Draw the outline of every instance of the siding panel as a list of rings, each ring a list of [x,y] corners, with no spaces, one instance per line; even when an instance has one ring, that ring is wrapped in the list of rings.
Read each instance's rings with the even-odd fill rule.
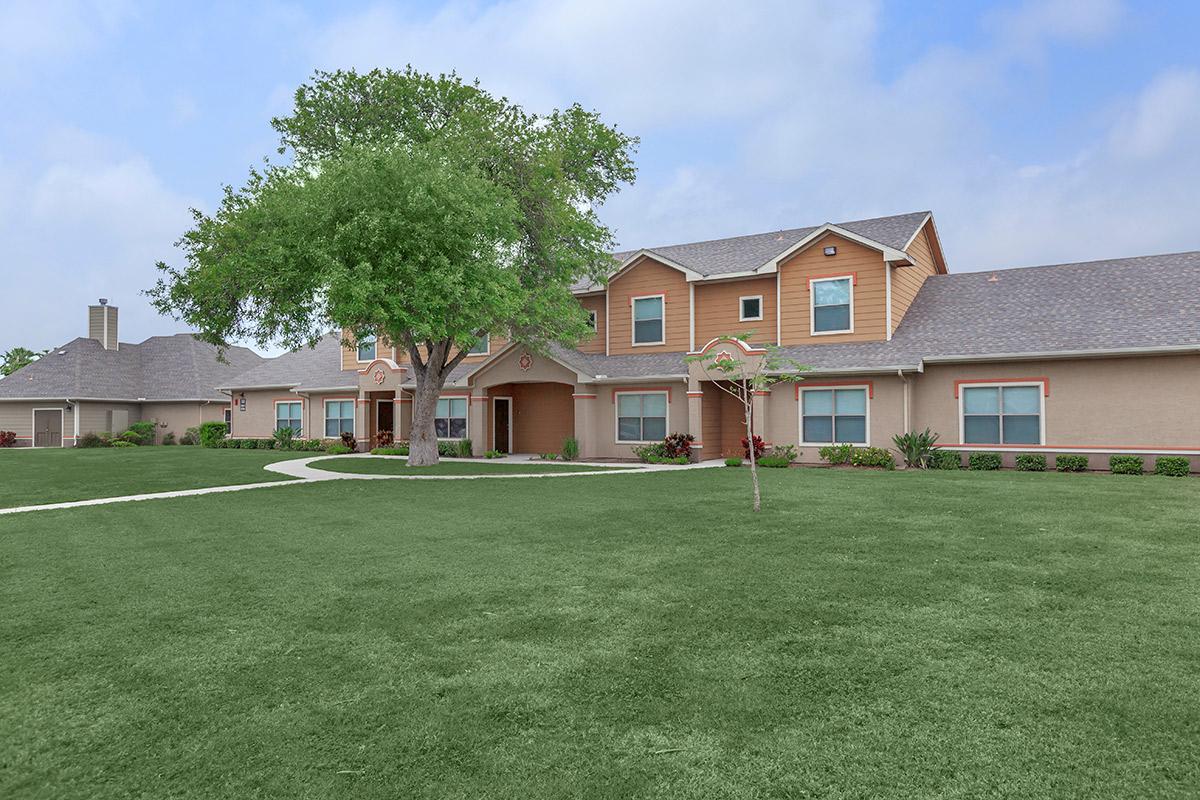
[[[832,234],[828,234],[780,265],[780,301],[783,309],[782,328],[782,345],[886,340],[886,281],[882,255],[876,251]],[[857,283],[853,290],[854,316],[854,333],[812,336],[810,332],[810,307],[809,280],[813,276],[857,273]],[[823,256],[823,247],[833,245],[839,249],[836,256]]]
[[[644,257],[629,270],[612,281],[609,286],[610,309],[609,354],[641,354],[659,352],[686,352],[689,348],[689,290],[685,277],[680,271]],[[655,294],[665,294],[664,315],[665,345],[632,346],[632,312],[631,297]]]

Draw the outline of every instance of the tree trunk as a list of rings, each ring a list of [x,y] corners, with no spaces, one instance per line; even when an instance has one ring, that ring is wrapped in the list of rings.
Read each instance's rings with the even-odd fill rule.
[[[409,466],[430,466],[439,463],[438,443],[434,423],[436,408],[441,386],[441,381],[431,379],[430,371],[416,375],[416,388],[414,392],[410,437]]]
[[[748,389],[745,395],[745,420],[747,432],[747,438],[753,489],[753,500],[752,509],[755,513],[760,511],[761,503],[759,480],[757,472],[757,461],[752,422],[753,416],[753,396]]]

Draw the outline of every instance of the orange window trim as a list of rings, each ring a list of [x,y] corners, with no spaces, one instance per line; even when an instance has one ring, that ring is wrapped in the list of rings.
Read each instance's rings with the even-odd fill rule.
[[[612,403],[615,404],[617,395],[623,393],[641,393],[664,392],[668,393],[668,402],[670,402],[671,392],[671,387],[664,386],[650,387],[627,386],[623,387],[614,387],[612,391]]]
[[[796,384],[795,389],[795,396],[798,401],[803,388],[818,387],[836,387],[840,386],[847,387],[866,387],[868,391],[868,398],[873,400],[874,394],[873,381],[869,380],[864,381],[860,380],[828,381],[805,381]]]
[[[1043,388],[1044,396],[1048,397],[1050,393],[1048,377],[1042,376],[1037,377],[1015,378],[973,379],[962,379],[954,381],[954,391],[953,396],[957,399],[960,395],[960,387],[965,385],[969,387],[972,385],[1002,383],[1043,383]]]

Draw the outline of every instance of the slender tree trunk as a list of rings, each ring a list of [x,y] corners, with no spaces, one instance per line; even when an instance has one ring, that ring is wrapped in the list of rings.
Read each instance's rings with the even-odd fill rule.
[[[753,501],[752,508],[753,512],[759,512],[761,507],[761,500],[759,480],[757,472],[757,463],[752,421],[753,417],[753,396],[747,388],[744,395],[745,419],[747,434],[748,448],[753,489]]]
[[[410,466],[429,466],[439,464],[438,443],[434,423],[437,402],[440,391],[440,381],[431,380],[427,370],[424,375],[418,374],[416,380],[417,385],[413,395],[413,405],[410,435],[410,450],[407,464]]]

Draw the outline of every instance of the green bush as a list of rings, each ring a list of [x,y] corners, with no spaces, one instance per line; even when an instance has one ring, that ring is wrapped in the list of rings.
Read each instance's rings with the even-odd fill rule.
[[[1189,473],[1190,467],[1188,458],[1181,456],[1163,456],[1156,459],[1154,473],[1160,475],[1178,477],[1186,477]]]
[[[855,448],[851,454],[851,465],[861,467],[874,467],[889,470],[894,470],[896,465],[894,455],[888,449],[873,447]]]
[[[276,449],[285,450],[292,450],[295,438],[295,434],[291,427],[278,428],[273,435],[273,439]]]
[[[820,458],[832,465],[847,464],[851,463],[855,449],[851,444],[839,444],[829,446],[821,447],[818,452]]]
[[[1015,458],[1015,463],[1017,471],[1045,471],[1047,466],[1047,461],[1044,454],[1018,454]]]
[[[142,421],[131,424],[128,429],[121,434],[120,438],[139,446],[152,445],[155,439],[156,423],[152,421]]]
[[[179,445],[193,446],[199,444],[199,427],[188,427],[179,441]]]
[[[757,459],[757,464],[770,468],[786,468],[795,460],[796,452],[795,446],[791,445],[775,445],[770,452]]]
[[[663,463],[662,461],[650,459],[662,459],[667,457],[666,446],[663,442],[657,442],[633,447],[632,452],[639,460],[645,463]]]
[[[176,436],[174,432],[167,432],[164,436],[161,444],[165,446],[169,446],[176,445]]]
[[[562,450],[562,456],[564,460],[571,461],[576,461],[579,457],[579,444],[577,439],[573,437],[567,437],[564,442]]]
[[[484,453],[484,457],[488,459],[492,459],[503,458],[505,454],[503,452],[496,450],[489,450]]]
[[[315,452],[324,450],[326,446],[325,442],[319,439],[301,439],[299,440],[294,440],[292,449],[300,451]]]
[[[739,457],[731,457],[725,459],[725,465],[728,467],[740,467],[743,463],[743,459]]]
[[[1088,470],[1088,457],[1084,455],[1070,454],[1058,454],[1055,460],[1056,470],[1062,472],[1082,472]]]
[[[126,440],[120,439],[115,440],[111,441],[110,446],[112,447],[127,448],[131,448],[139,446],[131,442]]]
[[[688,457],[684,456],[669,456],[651,455],[643,461],[652,464],[658,464],[681,465],[690,463]]]
[[[544,460],[551,460],[549,461],[557,460],[559,456],[557,453],[551,453],[544,453],[540,454],[540,458]]]
[[[409,447],[379,447],[369,451],[374,455],[403,456],[409,456]]]
[[[94,432],[89,432],[82,435],[75,446],[82,448],[97,448],[109,446],[109,440]]]
[[[201,423],[198,432],[198,438],[201,445],[205,447],[220,447],[217,443],[223,441],[226,437],[226,427],[224,422],[212,421]]]
[[[326,453],[330,455],[346,455],[354,452],[351,448],[339,442],[340,443],[329,445],[326,449]]]
[[[453,441],[439,441],[437,446],[439,457],[456,457],[457,453],[457,443]]]
[[[910,432],[895,435],[892,440],[896,448],[901,454],[907,467],[924,469],[929,466],[938,435],[927,428],[922,432]]]
[[[457,457],[462,458],[469,458],[473,457],[473,447],[472,440],[468,438],[457,441]]]
[[[1115,455],[1110,458],[1110,469],[1113,474],[1128,474],[1139,475],[1143,474],[1144,468],[1144,460],[1141,456],[1123,455]]]
[[[932,469],[947,470],[958,470],[962,468],[961,454],[959,451],[943,449],[936,449],[931,453],[930,465]]]
[[[968,459],[968,469],[979,471],[987,471],[1000,470],[1002,463],[1001,454],[997,452],[974,452],[969,454]]]

